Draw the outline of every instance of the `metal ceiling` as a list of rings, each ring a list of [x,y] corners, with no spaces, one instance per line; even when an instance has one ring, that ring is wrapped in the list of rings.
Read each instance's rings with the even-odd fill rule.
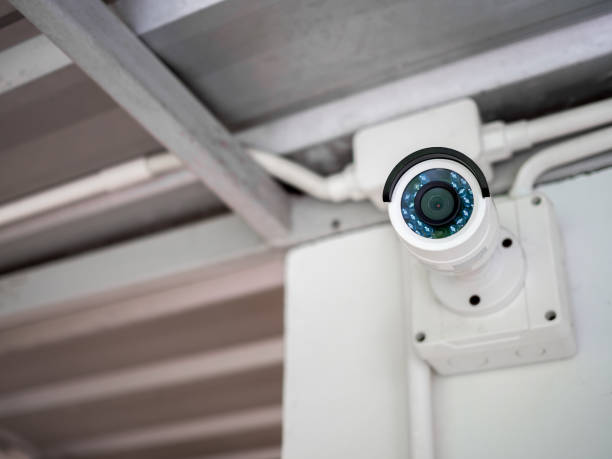
[[[362,125],[462,95],[475,96],[485,120],[530,117],[612,95],[611,53],[592,36],[584,49],[571,46],[560,53],[554,43],[526,44],[522,53],[549,52],[530,64],[541,72],[530,78],[525,62],[504,71],[511,84],[489,82],[479,91],[447,96],[448,88],[440,88],[440,96],[419,95],[424,83],[412,81],[410,74],[431,67],[431,78],[440,79],[436,69],[449,74],[449,84],[461,88],[467,73],[458,65],[443,63],[509,42],[612,11],[612,2],[489,2],[410,2],[335,1],[331,2],[264,1],[248,2],[200,0],[180,3],[151,0],[115,1],[113,8],[179,75],[186,64],[194,76],[184,81],[231,126],[256,125],[238,133],[241,140],[280,152],[301,148],[292,155],[297,160],[324,173],[336,172],[350,160],[350,132]],[[75,66],[66,67],[0,96],[0,159],[0,203],[64,182],[118,162],[160,150],[161,146]],[[120,193],[112,199],[81,206],[6,228],[0,232],[0,247],[4,246],[4,255],[0,260],[1,273],[225,212],[225,206],[200,183],[176,178]],[[3,0],[0,33],[0,50],[37,35],[36,29]],[[215,86],[203,89],[210,76],[222,74],[228,97],[221,97]],[[386,90],[384,85],[362,93],[354,91],[389,80],[397,89]],[[274,68],[262,65],[271,60],[277,67],[273,79],[259,77]],[[396,53],[376,49],[382,43],[389,43]],[[371,110],[363,110],[374,96],[378,102]],[[353,100],[334,98],[354,92]],[[512,59],[516,52],[499,55],[501,59]],[[408,97],[394,97],[394,91],[409,93]],[[367,56],[372,57],[366,65],[357,65]],[[486,73],[487,58],[478,67]],[[289,115],[263,122],[281,113]],[[350,24],[361,24],[366,32]],[[339,66],[345,70],[338,79]],[[578,28],[573,35],[585,34]],[[355,53],[356,44],[364,48]],[[317,59],[327,62],[316,66]]]
[[[497,0],[444,0],[408,2],[400,0],[260,0],[245,3],[239,0],[216,2],[186,2],[192,5],[200,3],[201,7],[177,6],[173,8],[151,0],[123,0],[114,4],[118,13],[140,36],[230,128],[240,129],[375,86],[469,55],[586,18],[610,8],[609,2],[593,0],[562,0],[501,2]]]
[[[122,458],[168,458],[213,457],[224,452],[246,457],[254,452],[262,459],[279,459],[282,370],[282,264],[278,259],[250,269],[242,269],[225,276],[180,283],[161,292],[123,294],[123,299],[83,301],[70,312],[57,313],[2,329],[0,352],[0,429],[24,440],[43,457]],[[233,288],[233,283],[241,283],[241,288]]]
[[[43,457],[272,459],[280,457],[282,358],[282,250],[272,250],[234,216],[212,217],[228,209],[191,175],[177,172],[150,183],[107,195],[0,229],[0,343],[0,427],[32,444]],[[278,150],[324,172],[339,169],[350,160],[350,135],[372,107],[362,101],[398,90],[410,92],[438,73],[467,66],[483,53],[611,12],[612,1],[496,1],[252,0],[195,0],[183,3],[154,0],[118,0],[111,7],[220,119],[245,142],[283,132],[291,147]],[[162,148],[158,142],[73,64],[0,96],[0,203]],[[450,96],[474,95],[485,119],[528,117],[612,94],[612,53],[604,38],[588,37],[590,49],[568,49],[566,62],[547,61],[545,53],[524,57],[539,73],[525,76],[519,68],[504,84],[491,83]],[[294,228],[283,247],[382,222],[385,217],[366,204],[339,206],[304,199],[294,202]],[[0,52],[36,35],[38,31],[4,0],[0,0]],[[381,120],[434,102],[411,93],[411,100],[395,110],[393,97],[386,98]],[[521,157],[499,166],[495,189],[502,192]],[[305,119],[330,127],[305,141],[301,131],[312,131]],[[452,87],[472,88],[464,71]],[[595,158],[586,168],[604,167],[607,158]],[[77,254],[65,261],[34,267],[40,263]]]

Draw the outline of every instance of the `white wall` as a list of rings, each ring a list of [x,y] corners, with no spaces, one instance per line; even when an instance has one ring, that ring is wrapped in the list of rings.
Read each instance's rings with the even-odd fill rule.
[[[287,262],[287,350],[286,354],[284,459],[319,458],[345,458],[358,459],[407,457],[407,419],[405,383],[403,309],[397,272],[397,248],[395,238],[389,227],[383,226],[326,240],[293,250]],[[434,402],[437,457],[446,459],[503,458],[612,458],[612,205],[612,168],[604,171],[541,187],[554,203],[562,229],[578,345],[578,356],[569,360],[459,376],[434,378]]]

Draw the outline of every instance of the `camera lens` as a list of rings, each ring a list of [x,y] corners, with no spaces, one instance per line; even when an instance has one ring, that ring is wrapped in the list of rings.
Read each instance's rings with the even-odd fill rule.
[[[471,216],[474,205],[474,198],[472,189],[465,179],[453,170],[437,168],[427,170],[414,177],[408,184],[402,194],[401,212],[407,226],[417,235],[427,238],[438,239],[451,236],[461,230],[467,223]]]
[[[421,188],[415,197],[416,213],[424,222],[433,226],[442,226],[447,224],[455,218],[459,209],[459,199],[456,191],[449,184],[441,182],[431,182]]]

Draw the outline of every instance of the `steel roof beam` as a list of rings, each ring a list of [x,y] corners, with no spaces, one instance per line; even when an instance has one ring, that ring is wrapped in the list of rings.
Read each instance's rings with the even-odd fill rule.
[[[283,362],[283,340],[281,336],[218,350],[206,351],[156,363],[101,373],[6,394],[0,398],[0,418],[33,413],[46,410],[147,391],[155,390],[189,383],[245,373],[276,365],[281,366]]]
[[[82,307],[90,307],[136,296],[153,289],[168,288],[198,279],[211,278],[256,265],[275,259],[286,248],[336,233],[370,226],[386,222],[388,217],[368,202],[334,204],[307,198],[292,199],[291,211],[292,231],[287,237],[279,241],[279,247],[271,247],[265,243],[242,221],[234,215],[221,216],[114,246],[105,250],[92,252],[51,264],[20,271],[0,278],[0,329],[12,328],[18,324]],[[10,346],[10,342],[1,342],[0,353]]]
[[[265,240],[272,241],[287,235],[289,227],[289,201],[285,193],[242,149],[239,143],[192,94],[184,85],[140,40],[108,7],[98,0],[85,0],[77,2],[66,0],[11,0],[14,5],[76,63],[120,105],[145,127],[155,138],[172,151],[214,192]]]
[[[276,428],[280,430],[282,421],[282,408],[277,405],[264,407],[210,417],[195,419],[164,425],[154,426],[133,431],[128,431],[101,437],[81,440],[68,444],[63,444],[46,452],[45,457],[56,458],[71,456],[86,457],[107,454],[119,454],[131,451],[159,447],[169,444],[203,440],[255,431],[259,429]]]

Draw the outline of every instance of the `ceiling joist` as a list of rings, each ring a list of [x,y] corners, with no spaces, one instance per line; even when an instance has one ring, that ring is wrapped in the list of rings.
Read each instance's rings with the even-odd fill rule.
[[[238,214],[266,241],[273,241],[287,235],[289,230],[289,200],[285,193],[243,150],[239,144],[206,108],[130,29],[113,14],[105,4],[97,0],[70,1],[62,0],[12,0],[13,5],[43,32],[119,104],[138,121],[161,143],[177,155],[196,176]]]

